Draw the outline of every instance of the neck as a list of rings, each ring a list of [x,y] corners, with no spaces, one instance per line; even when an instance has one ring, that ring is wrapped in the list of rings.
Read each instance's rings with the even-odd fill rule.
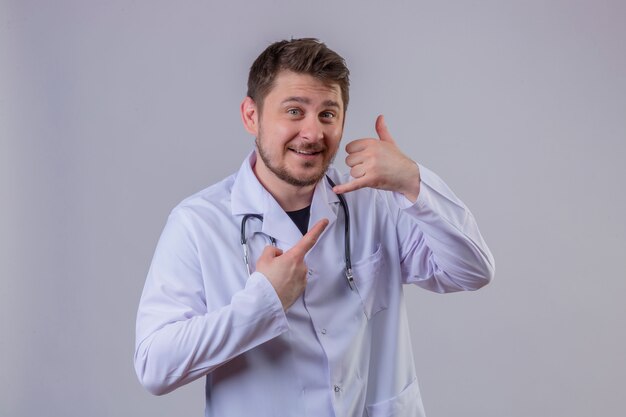
[[[275,199],[284,211],[293,211],[303,209],[311,204],[316,184],[305,186],[298,186],[290,184],[280,179],[261,162],[257,159],[252,168],[254,173],[259,181],[263,186]]]

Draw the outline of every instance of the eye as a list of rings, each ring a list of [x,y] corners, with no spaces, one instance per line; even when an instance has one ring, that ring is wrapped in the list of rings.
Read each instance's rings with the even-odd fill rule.
[[[295,116],[299,116],[303,113],[302,112],[300,109],[296,108],[290,108],[286,110],[289,115]]]
[[[335,113],[334,113],[330,111],[325,111],[320,113],[320,118],[328,120],[331,120],[335,118]]]

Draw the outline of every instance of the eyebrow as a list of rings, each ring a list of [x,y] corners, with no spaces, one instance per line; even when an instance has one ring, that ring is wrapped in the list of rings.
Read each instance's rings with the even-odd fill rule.
[[[309,98],[296,96],[293,96],[283,100],[281,104],[285,104],[290,102],[294,102],[298,103],[307,104],[307,105],[311,104],[311,100]],[[326,100],[322,103],[324,107],[334,107],[338,109],[340,109],[340,107],[339,103],[333,100]]]

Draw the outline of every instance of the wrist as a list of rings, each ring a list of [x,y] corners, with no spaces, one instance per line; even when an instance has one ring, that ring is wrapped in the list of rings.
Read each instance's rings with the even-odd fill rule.
[[[411,172],[408,176],[404,186],[400,192],[402,194],[413,203],[417,200],[420,190],[421,179],[418,164],[414,161],[411,160],[412,168],[407,172]]]

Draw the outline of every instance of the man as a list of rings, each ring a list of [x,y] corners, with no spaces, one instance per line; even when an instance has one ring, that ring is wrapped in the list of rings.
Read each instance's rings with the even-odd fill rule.
[[[158,243],[138,311],[135,365],[139,379],[149,391],[160,396],[202,376],[206,377],[206,416],[424,416],[415,373],[402,286],[410,282],[432,291],[445,292],[478,289],[491,280],[495,264],[468,209],[435,174],[406,157],[398,148],[380,115],[374,124],[379,137],[354,140],[346,146],[350,178],[330,166],[341,140],[348,100],[348,71],[342,58],[315,39],[296,39],[271,44],[251,66],[247,96],[241,104],[241,115],[245,129],[256,138],[256,147],[237,173],[181,202],[172,212]]]

